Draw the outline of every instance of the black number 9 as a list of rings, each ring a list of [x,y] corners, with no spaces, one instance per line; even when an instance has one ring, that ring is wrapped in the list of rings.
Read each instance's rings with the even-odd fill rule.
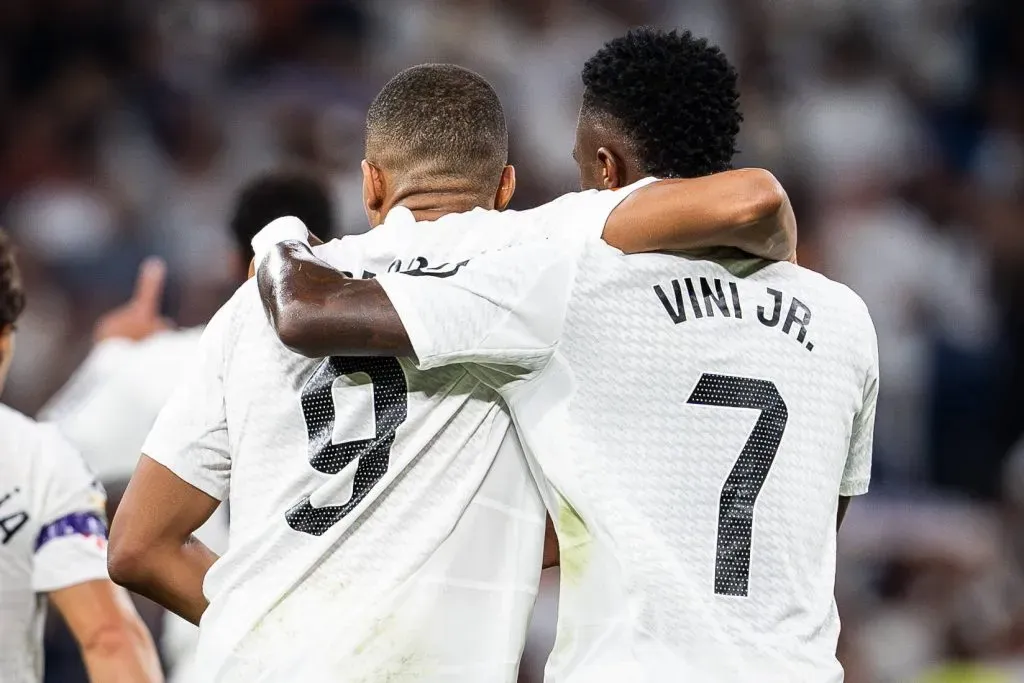
[[[396,430],[407,418],[408,400],[407,380],[400,364],[395,358],[333,357],[323,360],[301,391],[301,402],[308,435],[309,461],[314,470],[331,475],[338,474],[355,459],[360,458],[354,478],[351,498],[345,504],[320,507],[311,506],[309,494],[286,512],[286,520],[294,530],[317,536],[321,535],[353,510],[387,471]],[[372,381],[375,434],[373,438],[332,443],[336,418],[332,388],[336,378],[356,373],[366,373]]]

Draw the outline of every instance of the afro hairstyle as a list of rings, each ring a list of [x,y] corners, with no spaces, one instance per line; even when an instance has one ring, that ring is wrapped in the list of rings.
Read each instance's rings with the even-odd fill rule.
[[[647,174],[667,178],[700,177],[731,168],[742,116],[739,110],[738,74],[720,48],[689,32],[667,31],[641,27],[607,43],[585,63],[582,73],[584,89],[582,114],[611,120],[620,132],[628,137]]]

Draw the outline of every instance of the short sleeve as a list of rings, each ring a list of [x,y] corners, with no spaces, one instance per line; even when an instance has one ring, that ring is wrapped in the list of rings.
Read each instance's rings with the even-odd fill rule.
[[[104,490],[87,468],[78,453],[50,427],[43,427],[35,486],[39,492],[37,500],[40,529],[35,540],[32,567],[32,587],[35,592],[50,592],[89,581],[107,579],[106,559],[107,531],[105,512],[106,498]]]
[[[454,272],[442,277],[392,273],[377,278],[402,321],[414,349],[420,369],[425,369],[456,363],[475,363],[508,367],[530,372],[540,370],[550,358],[560,336],[566,307],[575,273],[575,248],[543,241],[487,253],[469,261]]]
[[[872,458],[874,427],[876,412],[879,376],[877,346],[872,330],[871,354],[866,375],[862,405],[854,418],[849,451],[840,487],[840,496],[855,496],[867,493],[869,488]]]
[[[571,230],[578,237],[585,239],[601,239],[609,217],[619,204],[637,190],[651,183],[656,182],[657,178],[645,178],[630,185],[614,190],[592,190],[568,193],[548,203],[531,210],[518,214],[522,217],[530,216],[531,220],[528,224],[528,229],[516,230],[523,240],[562,236]]]
[[[252,279],[216,314],[204,331],[200,340],[198,352],[191,365],[159,414],[142,448],[144,454],[168,468],[180,478],[218,500],[223,500],[228,494],[231,461],[226,416],[224,381],[227,349],[231,341],[233,317],[241,296],[249,286],[255,286]]]

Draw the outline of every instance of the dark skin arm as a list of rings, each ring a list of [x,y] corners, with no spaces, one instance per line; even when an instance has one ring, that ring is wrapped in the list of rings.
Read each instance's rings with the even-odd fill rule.
[[[796,228],[788,198],[774,177],[766,171],[747,169],[694,179],[662,180],[637,190],[612,211],[605,225],[603,239],[627,253],[668,250],[700,249],[715,246],[736,247],[773,260],[795,259]],[[264,307],[281,341],[295,352],[312,358],[334,355],[408,355],[412,352],[406,333],[383,291],[371,282],[350,279],[313,256],[311,251],[299,242],[279,244],[261,266],[257,274]]]
[[[271,322],[282,342],[296,353],[314,358],[338,355],[353,356],[413,356],[413,348],[402,322],[383,289],[375,280],[352,279],[317,259],[306,245],[297,241],[287,241],[277,245],[269,254],[259,269],[257,278],[260,294]]]
[[[143,454],[112,522],[108,552],[108,567],[111,578],[114,582],[154,601],[197,626],[208,604],[202,590],[203,580],[218,556],[192,535],[216,510],[220,502],[187,483],[161,464]]]

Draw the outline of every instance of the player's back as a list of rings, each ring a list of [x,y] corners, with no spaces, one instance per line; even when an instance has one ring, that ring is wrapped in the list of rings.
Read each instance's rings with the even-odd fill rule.
[[[307,359],[287,351],[268,324],[253,281],[244,285],[208,327],[223,340],[222,397],[210,393],[210,401],[221,401],[231,460],[207,468],[230,467],[231,534],[228,552],[212,568],[203,587],[211,604],[203,618],[197,662],[217,681],[369,680],[513,681],[539,573],[543,532],[543,507],[500,398],[461,368],[420,373],[404,360],[358,358]],[[177,438],[176,420],[162,414],[145,451],[189,481],[191,476],[174,463]]]
[[[106,529],[103,514],[105,496],[73,449],[59,437],[54,428],[41,425],[0,404],[0,522],[0,680],[12,683],[26,683],[42,680],[42,631],[46,604],[42,594],[89,580],[106,579],[105,556]]]
[[[838,496],[864,493],[870,468],[870,425],[877,369],[873,327],[862,302],[847,288],[793,264],[772,264],[741,278],[717,263],[664,255],[626,256],[596,241],[587,247],[578,263],[557,351],[534,385],[509,399],[526,444],[559,494],[561,509],[556,519],[561,547],[562,582],[558,640],[548,669],[549,681],[646,680],[694,680],[724,682],[842,681],[842,669],[834,657],[839,626],[833,596]]]

